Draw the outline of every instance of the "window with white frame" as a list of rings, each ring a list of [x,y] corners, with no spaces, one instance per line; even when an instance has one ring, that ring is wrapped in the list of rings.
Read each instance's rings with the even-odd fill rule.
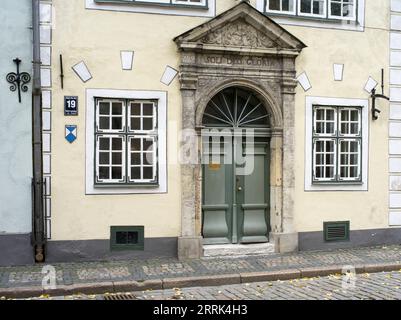
[[[111,184],[122,185],[149,184],[158,184],[157,159],[158,133],[157,126],[157,102],[150,100],[140,100],[108,99],[100,98],[95,100],[95,111],[96,115],[95,126],[95,184],[100,185],[107,185]]]
[[[214,17],[216,14],[216,0],[81,0],[85,2],[85,9],[124,12],[134,12],[160,14],[186,16]]]
[[[356,1],[358,0],[330,0],[329,7],[329,16],[330,18],[339,19],[350,20],[354,20],[356,16]]]
[[[357,21],[357,9],[358,11],[358,15],[363,14],[364,0],[359,0],[360,5],[358,9],[358,0],[265,0],[265,12],[267,13],[297,16],[305,18],[319,18],[326,19],[333,24],[333,19],[338,20],[346,20]]]
[[[299,15],[308,16],[325,17],[326,15],[326,7],[327,5],[326,0],[298,0],[298,13]]]
[[[362,178],[362,172],[361,168],[362,160],[362,112],[361,107],[344,107],[313,105],[313,128],[312,141],[313,145],[312,166],[313,183],[332,182],[334,183],[339,182],[344,183],[361,182]]]
[[[274,12],[291,14],[295,14],[295,1],[297,0],[267,0],[267,11]]]

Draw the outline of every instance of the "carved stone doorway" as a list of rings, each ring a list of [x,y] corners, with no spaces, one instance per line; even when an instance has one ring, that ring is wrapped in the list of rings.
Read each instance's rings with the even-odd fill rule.
[[[181,53],[180,77],[182,100],[182,128],[186,133],[193,132],[194,137],[191,148],[201,154],[200,134],[203,127],[202,121],[206,107],[214,96],[229,87],[241,87],[252,91],[266,107],[270,116],[270,173],[271,233],[277,252],[287,252],[297,250],[298,238],[293,221],[294,177],[293,167],[294,151],[294,99],[296,83],[295,59],[305,46],[301,41],[247,3],[243,2],[211,20],[181,35],[174,39]],[[202,254],[202,242],[201,229],[202,205],[201,192],[202,180],[200,159],[194,162],[181,165],[182,204],[181,235],[178,241],[178,255],[180,259],[199,258]]]

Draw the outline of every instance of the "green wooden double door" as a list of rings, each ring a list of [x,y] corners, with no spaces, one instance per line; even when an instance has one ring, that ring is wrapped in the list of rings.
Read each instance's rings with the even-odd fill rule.
[[[269,194],[269,139],[265,137],[248,139],[244,137],[219,137],[220,141],[210,137],[203,137],[203,163],[202,232],[205,244],[246,243],[268,242],[270,229]]]

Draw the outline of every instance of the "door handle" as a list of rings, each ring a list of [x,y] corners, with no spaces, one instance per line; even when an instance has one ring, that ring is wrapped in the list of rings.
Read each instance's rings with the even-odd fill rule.
[[[238,186],[237,190],[240,191],[242,191],[242,187],[240,186]]]

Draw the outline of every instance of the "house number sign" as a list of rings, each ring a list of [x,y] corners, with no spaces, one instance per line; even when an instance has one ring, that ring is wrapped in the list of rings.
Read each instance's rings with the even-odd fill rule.
[[[65,96],[64,99],[64,115],[67,116],[74,116],[78,115],[78,97],[76,96]]]

